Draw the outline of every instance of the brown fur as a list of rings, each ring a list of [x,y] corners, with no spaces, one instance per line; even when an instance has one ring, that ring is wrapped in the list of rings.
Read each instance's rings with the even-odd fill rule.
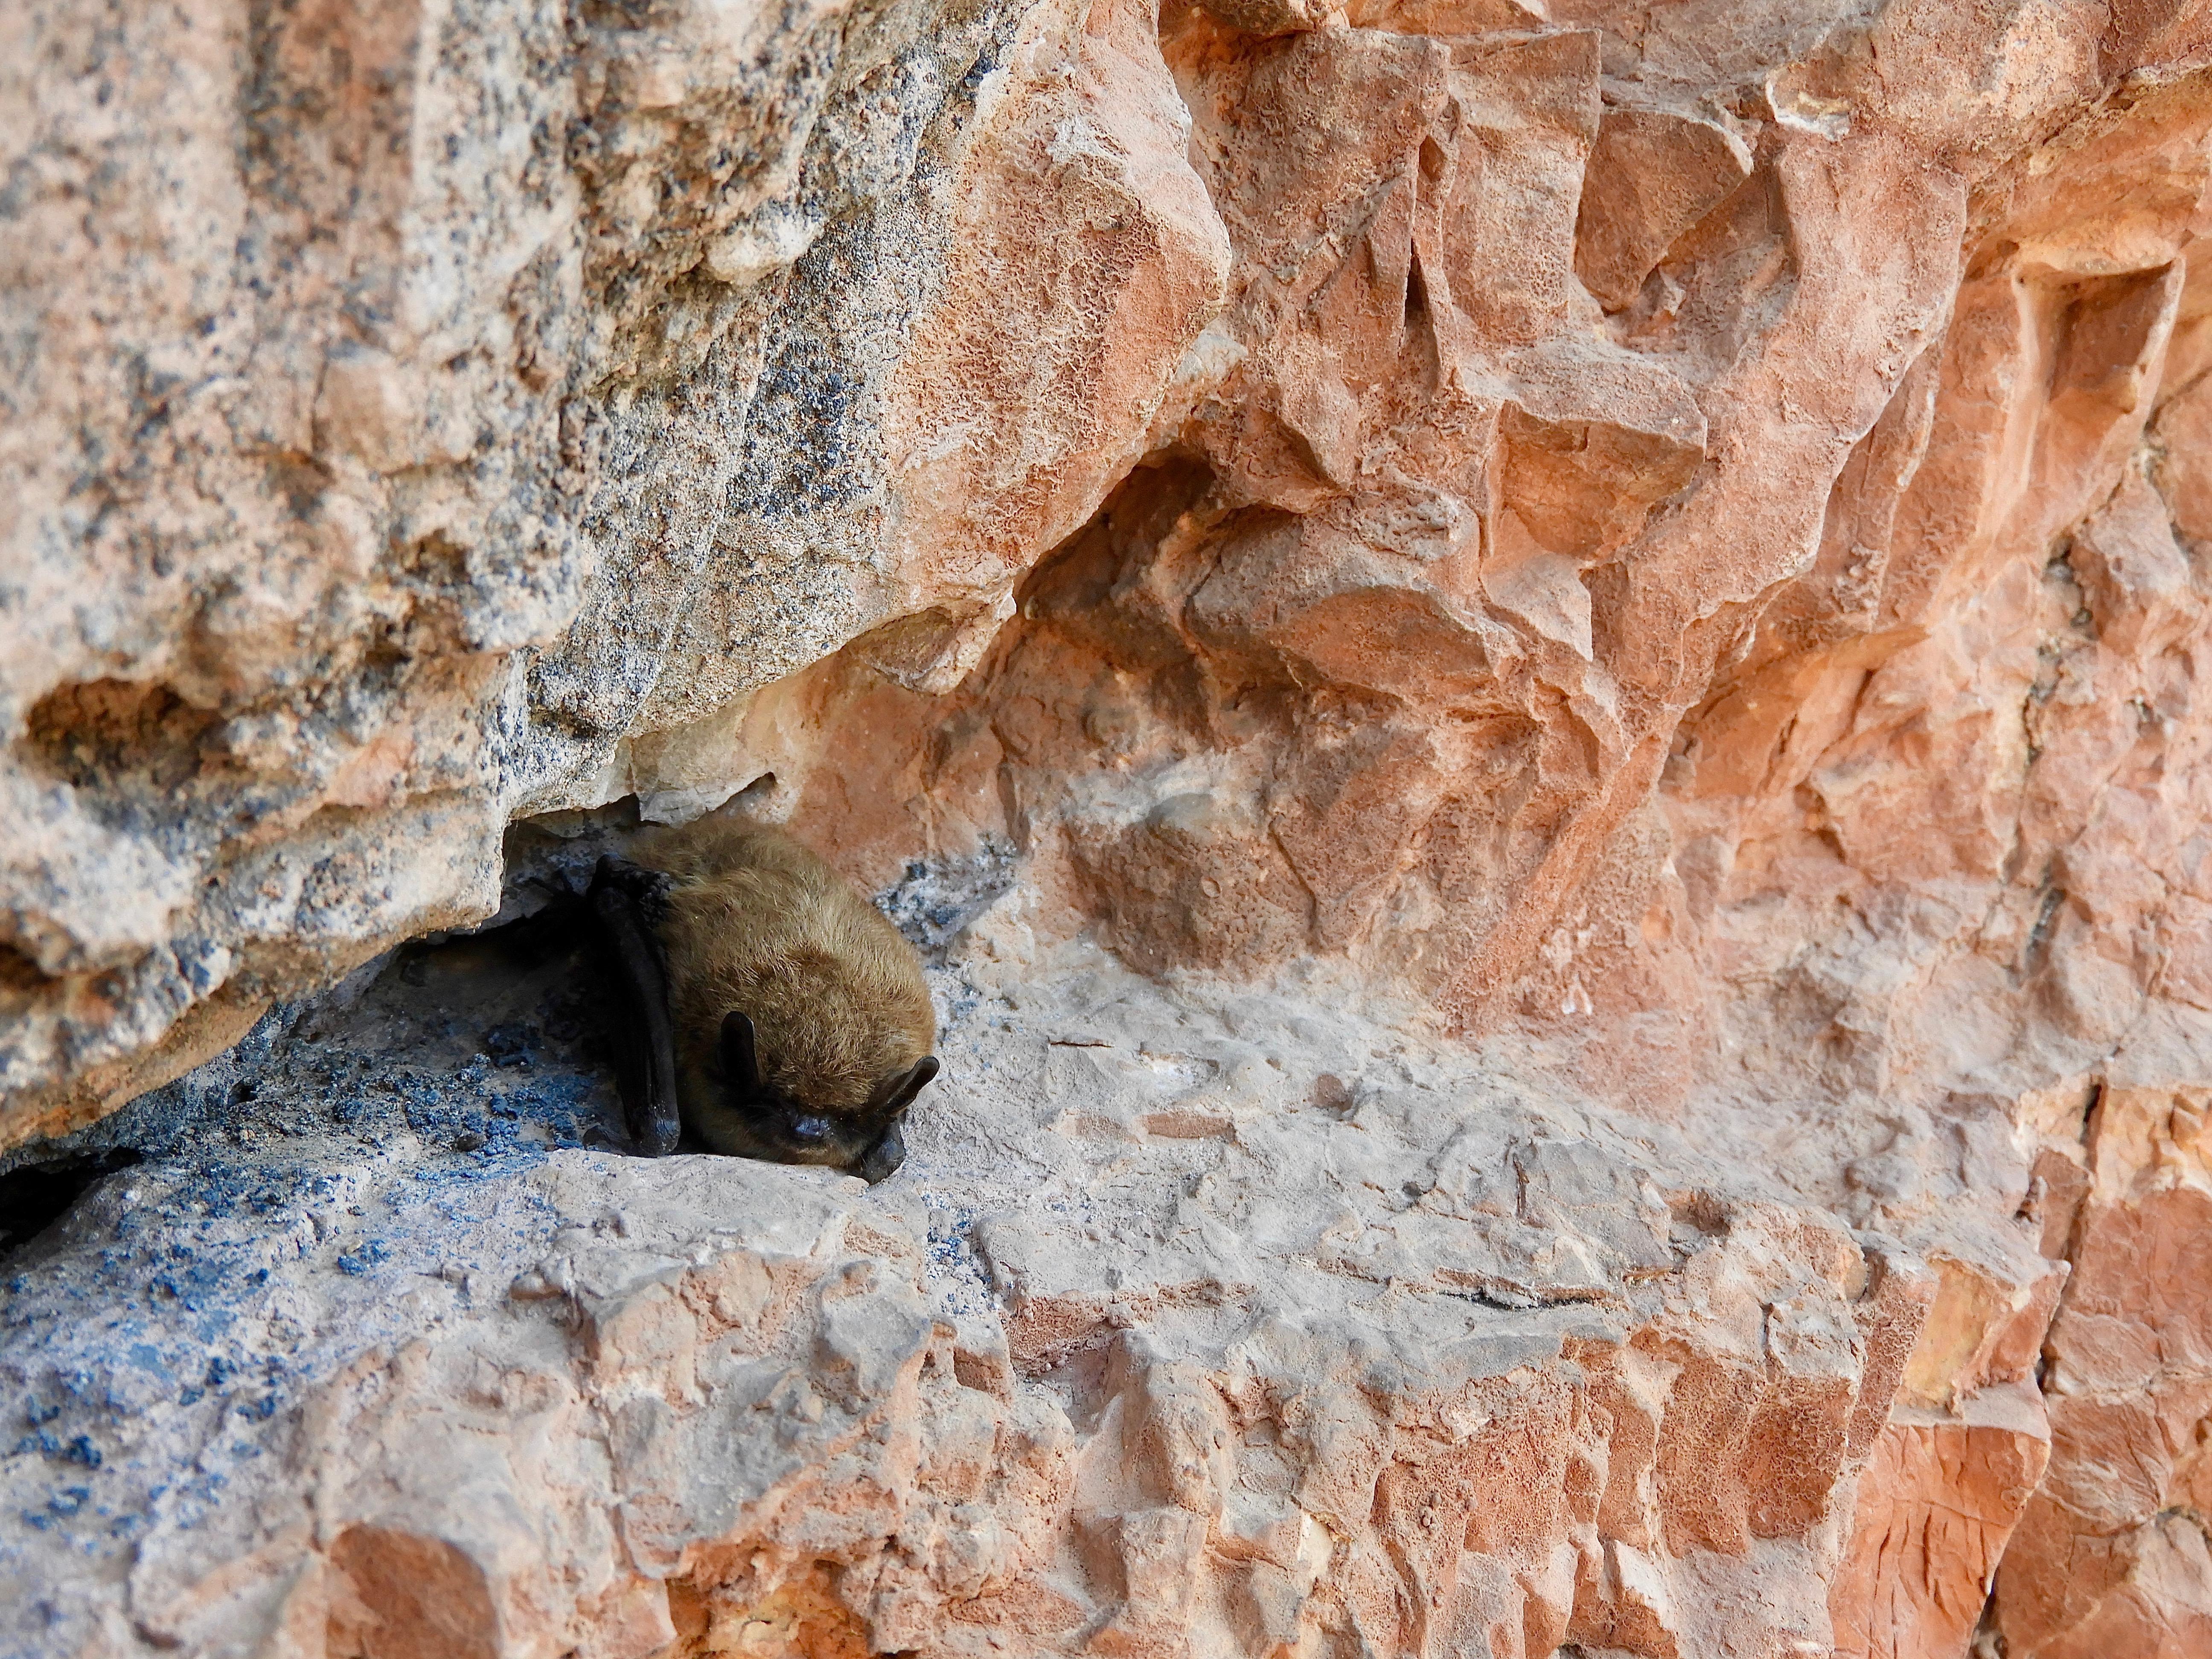
[[[763,1079],[815,1110],[848,1115],[867,1107],[878,1091],[933,1051],[934,1013],[917,955],[907,940],[851,884],[813,853],[780,830],[736,817],[712,817],[644,837],[629,851],[633,861],[676,878],[658,932],[667,967],[684,1113],[713,1145],[728,1138],[714,1079],[721,1022],[732,1009],[744,1012],[754,1023]]]

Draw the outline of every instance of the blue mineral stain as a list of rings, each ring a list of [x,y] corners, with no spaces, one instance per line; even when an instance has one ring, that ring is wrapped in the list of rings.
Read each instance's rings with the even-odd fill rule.
[[[359,1276],[366,1273],[374,1267],[387,1261],[388,1254],[383,1241],[371,1239],[351,1252],[343,1252],[337,1256],[336,1264],[342,1272],[353,1276]]]
[[[421,1310],[399,1307],[395,1280],[441,1286],[453,1237],[492,1223],[513,1258],[471,1264],[516,1273],[542,1253],[554,1217],[544,1197],[520,1185],[558,1147],[620,1146],[621,1121],[596,1000],[552,973],[458,980],[434,965],[420,985],[388,970],[348,1012],[301,1006],[272,1011],[238,1048],[67,1140],[0,1152],[0,1164],[129,1148],[141,1160],[87,1187],[60,1234],[23,1243],[0,1268],[0,1577],[55,1550],[91,1561],[128,1554],[150,1532],[189,1530],[222,1510],[235,1469],[279,1449],[302,1401],[367,1346],[420,1328]],[[298,1308],[303,1289],[321,1305]]]
[[[485,1033],[484,1046],[495,1066],[501,1067],[529,1066],[532,1051],[538,1042],[539,1034],[535,1025],[523,1022],[509,1022],[493,1028]]]

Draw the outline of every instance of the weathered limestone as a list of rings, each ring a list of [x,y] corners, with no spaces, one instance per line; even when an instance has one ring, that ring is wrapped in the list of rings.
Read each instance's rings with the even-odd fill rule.
[[[0,1363],[25,1403],[0,1559],[24,1651],[357,1654],[914,1650],[1957,1655],[2181,1654],[2212,1638],[2201,1460],[2212,1396],[2194,1289],[2212,1194],[2196,1126],[2212,1080],[2212,720],[2197,696],[2212,599],[2212,17],[2197,6],[1603,5],[1594,0],[823,0],[801,5],[38,0],[1,18],[0,1155],[66,1131],[167,1139],[21,1270]],[[944,964],[952,1079],[912,1178],[869,1194],[776,1172],[509,1144],[489,1048],[356,983],[279,1044],[254,1145],[236,1057],[101,1121],[403,939],[528,908],[534,871],[607,807],[679,819],[743,788],[886,897]],[[547,1061],[515,1123],[586,1123],[605,1103],[585,1053]],[[204,1221],[254,1288],[192,1278]]]
[[[508,817],[657,789],[629,745],[815,660],[884,618],[902,618],[898,663],[957,679],[1028,562],[1082,521],[1138,453],[1176,364],[1219,297],[1227,249],[1182,150],[1183,114],[1141,10],[826,6],[756,15],[702,4],[578,14],[526,1],[358,9],[334,2],[270,12],[216,3],[117,15],[44,6],[12,19],[7,302],[16,355],[5,434],[12,647],[0,693],[5,779],[6,1140],[84,1120],[234,1038],[269,999],[327,981],[397,939],[496,908],[499,835]]]
[[[2051,1474],[2032,1498],[1999,1583],[1992,1623],[2013,1646],[2050,1655],[2185,1651],[2212,1638],[2212,1576],[2197,1516],[2204,1513],[2203,1447],[2212,1417],[2212,1353],[2208,1353],[2200,1261],[2207,1245],[2208,1170],[2200,1141],[2206,1097],[2201,1087],[2160,1086],[2156,1066],[2137,1063],[2100,1085],[2088,1121],[2087,1182],[2070,1213],[2069,1249],[2075,1274],[2048,1340],[2043,1387],[2051,1407]]]
[[[939,974],[950,1083],[917,1121],[909,1166],[877,1188],[819,1173],[701,1157],[651,1162],[543,1143],[590,1136],[610,1107],[553,1035],[563,969],[395,972],[192,1087],[239,1103],[106,1184],[63,1230],[16,1259],[0,1373],[24,1406],[29,1439],[4,1466],[0,1651],[248,1654],[1550,1653],[1562,1642],[1657,1657],[1722,1651],[1797,1656],[1831,1644],[1826,1587],[1908,1399],[1946,1275],[1793,1204],[1741,1164],[1566,1104],[1438,1043],[1325,1006],[1326,998],[1193,988],[1177,998],[1076,951],[1003,977],[988,957]],[[556,1011],[531,1027],[526,1067],[463,1063],[477,1022]]]

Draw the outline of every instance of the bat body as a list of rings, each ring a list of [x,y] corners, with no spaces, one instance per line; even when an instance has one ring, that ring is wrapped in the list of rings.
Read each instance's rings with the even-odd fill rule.
[[[603,859],[588,896],[591,915],[627,1006],[629,1042],[623,1088],[635,1140],[648,1154],[672,1152],[682,1124],[717,1152],[844,1168],[878,1181],[895,1170],[905,1153],[900,1124],[916,1094],[936,1073],[934,1013],[914,948],[859,891],[814,854],[781,831],[738,817],[712,815],[694,823],[641,836],[626,860]]]

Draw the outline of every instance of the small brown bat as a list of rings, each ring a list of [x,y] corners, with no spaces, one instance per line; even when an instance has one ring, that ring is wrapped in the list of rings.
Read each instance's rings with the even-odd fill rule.
[[[602,859],[586,898],[590,917],[628,1008],[623,1094],[636,1149],[654,1157],[673,1151],[684,1124],[714,1152],[847,1169],[874,1182],[891,1174],[905,1157],[901,1123],[918,1092],[938,1073],[933,1010],[915,949],[865,896],[817,855],[781,831],[728,814],[714,814],[684,827],[652,832],[632,845],[629,860]]]

